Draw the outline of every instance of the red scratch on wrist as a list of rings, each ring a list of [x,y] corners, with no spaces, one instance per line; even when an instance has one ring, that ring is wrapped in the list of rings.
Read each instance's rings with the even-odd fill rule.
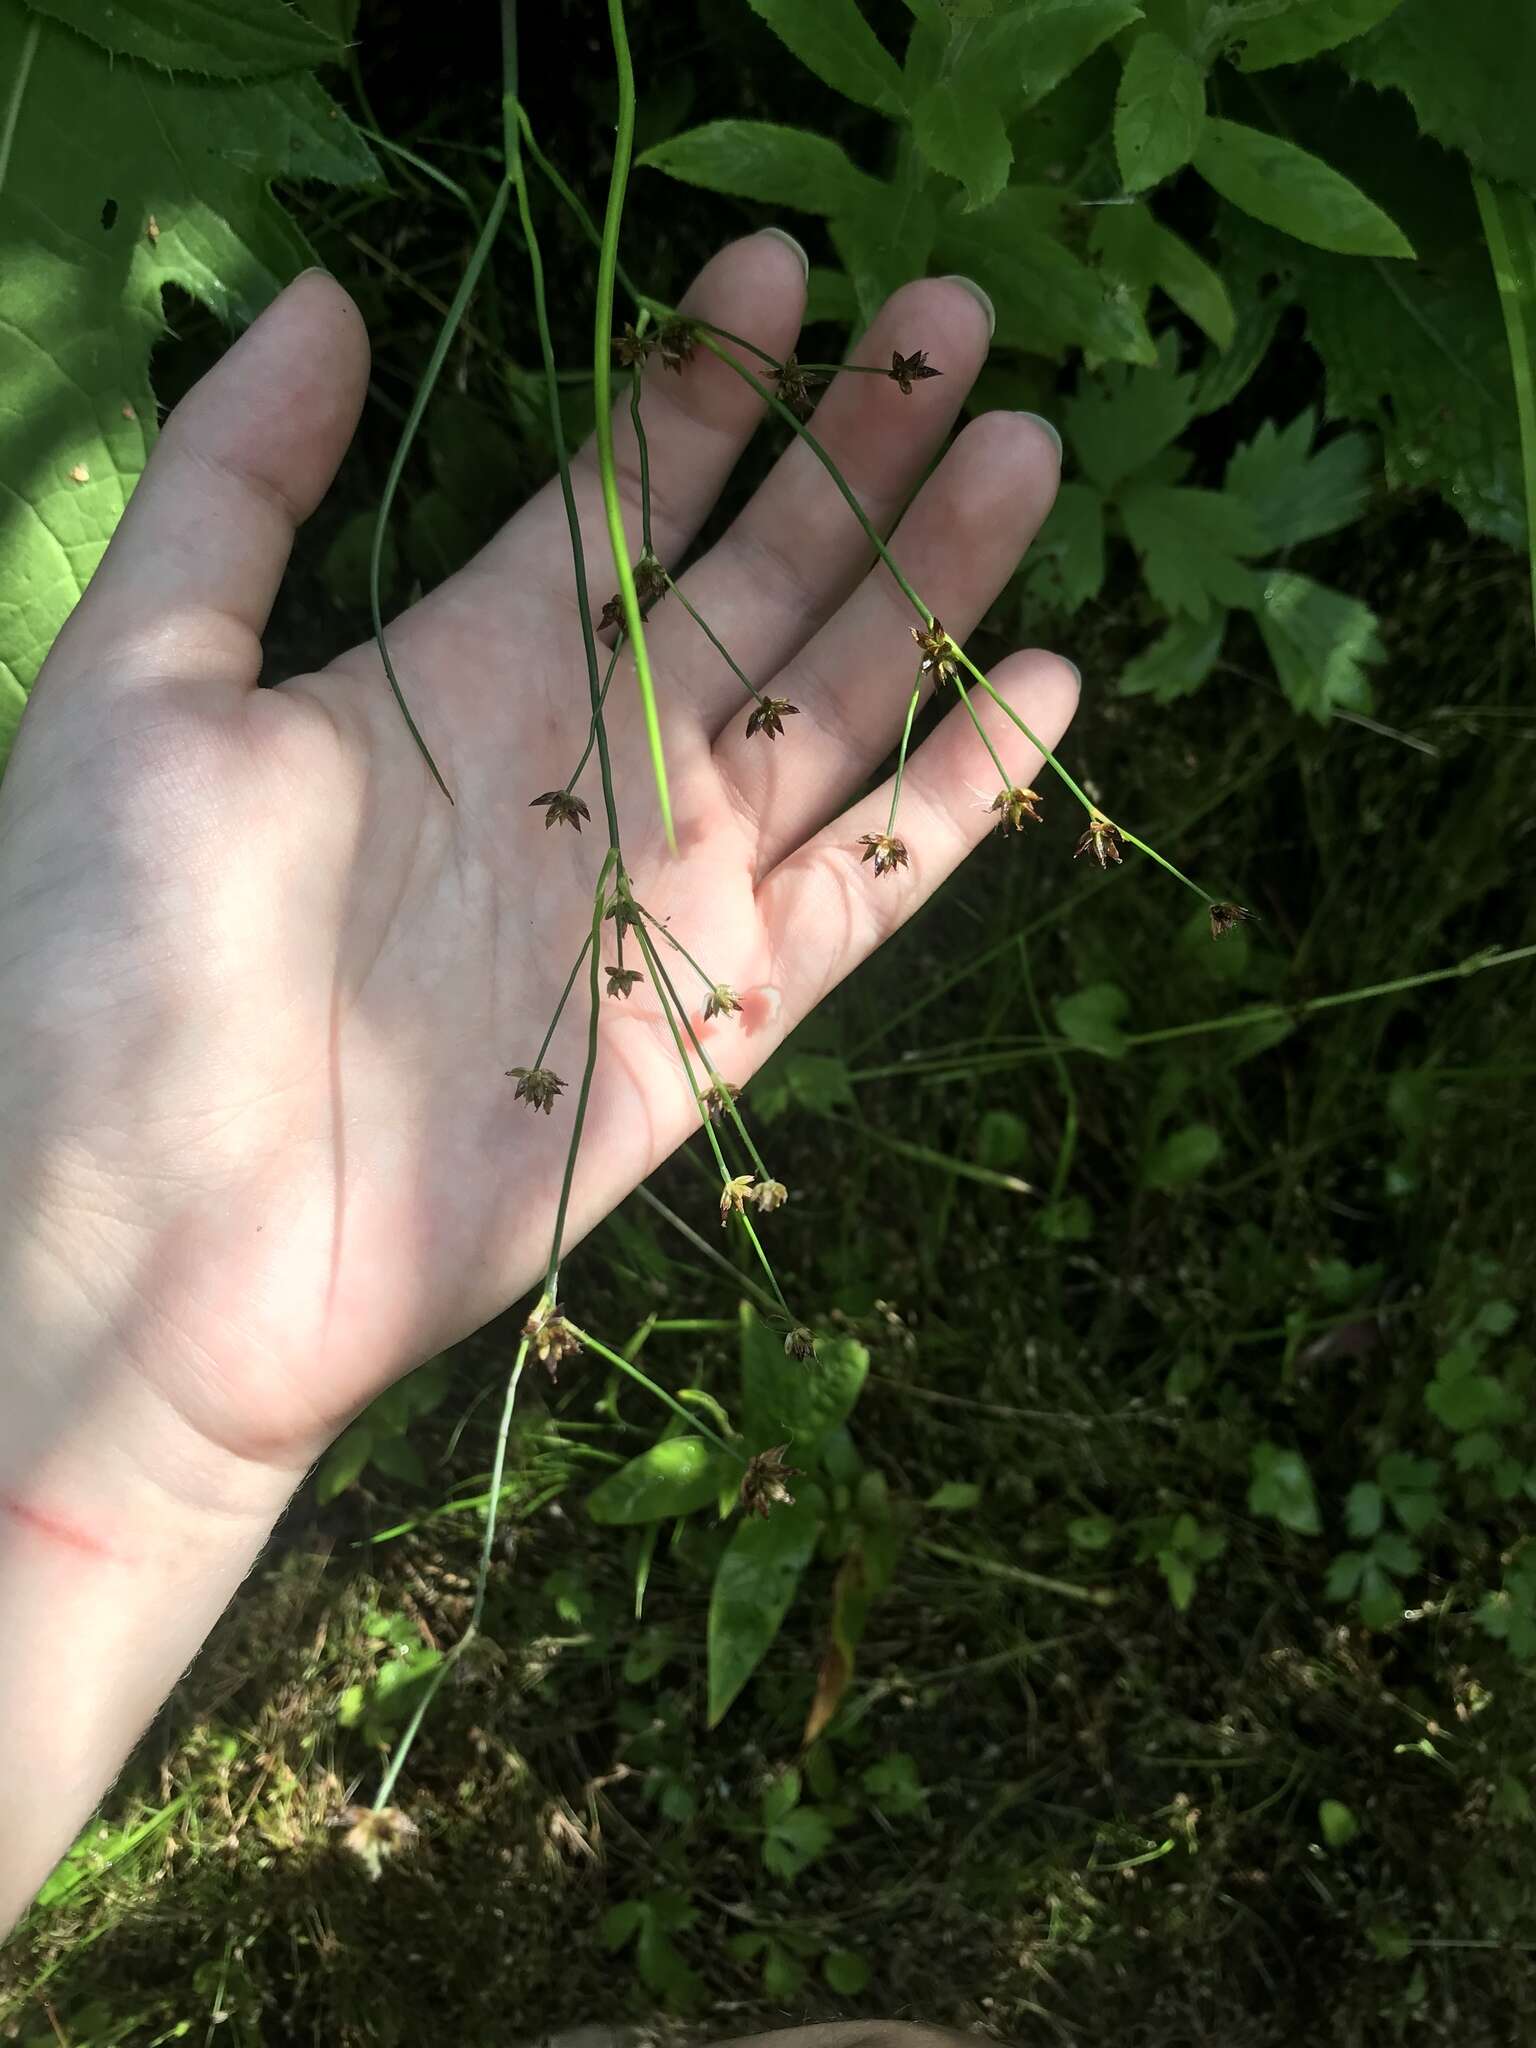
[[[104,1559],[112,1558],[113,1553],[109,1545],[62,1517],[33,1506],[11,1494],[0,1494],[0,1508],[21,1524],[83,1555]]]

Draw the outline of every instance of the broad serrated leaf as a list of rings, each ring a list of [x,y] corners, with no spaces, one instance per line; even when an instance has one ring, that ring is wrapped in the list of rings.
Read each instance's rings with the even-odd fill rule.
[[[1364,434],[1342,434],[1313,454],[1316,412],[1308,407],[1283,430],[1272,420],[1264,422],[1252,441],[1240,446],[1229,460],[1223,488],[1241,499],[1256,516],[1266,548],[1282,548],[1326,535],[1356,521],[1364,513],[1376,467],[1373,448]]]
[[[1032,0],[1029,6],[999,7],[990,20],[953,28],[949,57],[950,74],[963,93],[988,98],[1013,110],[1032,107],[1058,86],[1102,44],[1141,16],[1136,0]]]
[[[1397,88],[1407,96],[1422,130],[1443,144],[1462,150],[1483,174],[1536,191],[1536,123],[1532,119],[1532,92],[1536,74],[1536,11],[1524,0],[1477,0],[1475,5],[1457,8],[1443,0],[1405,0],[1376,30],[1340,50],[1340,60],[1352,76],[1382,89]]]
[[[782,1624],[803,1573],[814,1552],[822,1521],[818,1505],[804,1496],[792,1505],[778,1505],[766,1517],[746,1519],[738,1526],[717,1567],[708,1617],[708,1720],[711,1727],[718,1724],[762,1660]]]
[[[827,138],[798,128],[750,120],[724,120],[687,131],[653,146],[636,160],[636,167],[661,171],[678,180],[729,195],[772,203],[819,215],[832,215],[851,207],[876,203],[884,187],[856,168],[843,150]]]
[[[26,0],[32,9],[90,38],[112,55],[140,60],[160,68],[236,81],[302,70],[343,57],[341,46],[283,0],[222,0],[214,7],[201,0],[44,0]]]
[[[937,209],[924,163],[913,151],[895,184],[887,185],[871,180],[867,187],[841,201],[828,225],[831,239],[848,275],[863,321],[871,322],[887,298],[902,284],[927,274],[937,226]]]
[[[1205,620],[1214,606],[1245,606],[1253,603],[1257,587],[1254,574],[1239,558],[1262,550],[1262,537],[1248,508],[1227,493],[1186,487],[1134,484],[1121,493],[1120,508],[1127,534],[1137,551],[1149,590],[1166,611]]]
[[[991,296],[997,315],[995,345],[1058,356],[1077,346],[1110,361],[1150,365],[1156,362],[1156,349],[1138,308],[1041,226],[1042,203],[1030,188],[1014,187],[987,207],[947,213],[941,220],[937,240],[944,261],[977,280]]]
[[[858,104],[890,114],[899,113],[902,103],[902,72],[864,19],[855,0],[749,0],[752,7],[806,67],[835,90]]]
[[[1157,638],[1127,663],[1118,681],[1121,695],[1151,695],[1157,703],[1167,703],[1195,692],[1208,677],[1220,653],[1225,634],[1228,613],[1219,607],[1205,620],[1178,618]]]
[[[1231,298],[1221,276],[1182,239],[1157,221],[1146,204],[1110,206],[1100,209],[1091,240],[1094,250],[1107,270],[1143,291],[1158,287],[1223,350],[1232,342],[1236,321]]]
[[[774,1874],[789,1879],[795,1878],[830,1847],[835,1837],[831,1823],[818,1808],[797,1808],[768,1829],[762,1845],[762,1860],[765,1868]]]
[[[996,199],[1006,186],[1013,155],[1001,114],[995,105],[965,95],[951,81],[942,79],[927,87],[912,109],[913,135],[926,161],[934,169],[963,183],[969,208],[981,207]]]
[[[1325,722],[1336,708],[1368,712],[1372,700],[1366,665],[1384,659],[1375,614],[1362,602],[1292,571],[1264,571],[1256,612],[1259,629],[1287,697],[1295,710]]]
[[[1112,496],[1119,485],[1176,440],[1192,418],[1194,377],[1177,373],[1177,338],[1169,334],[1161,340],[1158,364],[1145,370],[1109,369],[1096,378],[1080,380],[1076,395],[1061,409],[1066,440],[1094,484]]]
[[[793,1359],[785,1353],[782,1337],[762,1322],[748,1304],[741,1305],[741,1357],[744,1427],[753,1450],[788,1441],[798,1453],[807,1453],[850,1414],[861,1392],[869,1365],[868,1349],[850,1338],[821,1339],[811,1360]]]
[[[0,430],[0,752],[43,658],[102,555],[146,458],[158,417],[149,377],[149,354],[164,331],[161,291],[174,283],[234,325],[248,322],[310,257],[308,245],[267,189],[276,174],[360,183],[378,175],[367,145],[313,80],[298,77],[247,85],[178,78],[103,52],[83,37],[0,3],[0,77],[10,89],[10,149],[0,206],[0,387],[6,395]],[[20,60],[35,36],[30,69]]]
[[[587,1499],[588,1513],[600,1524],[630,1526],[688,1514],[710,1505],[720,1493],[729,1462],[704,1438],[684,1435],[660,1441],[605,1479]]]
[[[1088,483],[1070,482],[1061,484],[1050,512],[1030,549],[1025,568],[1031,590],[1042,602],[1069,615],[1100,594],[1105,576],[1105,535],[1104,502],[1100,492]]]
[[[1205,122],[1205,81],[1200,67],[1166,35],[1148,31],[1134,40],[1125,64],[1116,101],[1114,142],[1122,183],[1128,192],[1141,192],[1184,167],[1194,155]]]
[[[1413,258],[1414,249],[1391,218],[1347,178],[1319,158],[1286,139],[1230,120],[1208,118],[1194,160],[1195,168],[1222,197],[1260,221],[1302,241],[1336,253],[1387,258]]]
[[[1372,29],[1401,4],[1401,0],[1294,0],[1283,14],[1237,26],[1234,32],[1240,69],[1252,71],[1301,61],[1332,49]]]
[[[1189,1185],[1208,1169],[1221,1155],[1223,1143],[1220,1133],[1208,1123],[1192,1123],[1172,1132],[1158,1143],[1144,1161],[1140,1175],[1142,1187],[1163,1191],[1174,1191]]]

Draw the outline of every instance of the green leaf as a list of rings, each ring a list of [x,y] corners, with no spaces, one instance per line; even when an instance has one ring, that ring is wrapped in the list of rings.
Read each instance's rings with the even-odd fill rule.
[[[1220,653],[1226,630],[1227,612],[1219,607],[1205,620],[1178,618],[1155,640],[1129,661],[1119,677],[1119,693],[1128,696],[1150,694],[1157,703],[1167,703],[1194,692],[1208,677]]]
[[[830,1951],[823,1957],[822,1972],[829,1987],[841,1996],[851,1997],[859,1995],[867,1988],[871,1975],[869,1966],[862,1956],[851,1950],[839,1949]]]
[[[1358,1538],[1367,1539],[1375,1535],[1382,1525],[1384,1501],[1381,1487],[1369,1482],[1358,1482],[1350,1491],[1345,1502],[1345,1521],[1350,1534]]]
[[[1178,171],[1192,159],[1205,122],[1205,85],[1203,71],[1168,36],[1147,31],[1133,43],[1123,71],[1116,102],[1114,141],[1122,182],[1127,192],[1140,192]]]
[[[801,129],[750,120],[724,120],[690,130],[653,146],[636,159],[637,168],[657,169],[678,180],[734,196],[759,200],[819,215],[837,214],[845,208],[878,203],[879,183],[857,169],[835,142]]]
[[[1053,1011],[1058,1027],[1067,1039],[1112,1059],[1122,1058],[1126,1050],[1126,1035],[1119,1025],[1129,1008],[1129,1000],[1125,992],[1115,984],[1102,982],[1093,984],[1070,996],[1054,1000]]]
[[[985,205],[996,199],[1006,185],[1013,155],[1001,114],[993,104],[964,95],[951,80],[939,79],[920,95],[912,111],[913,134],[924,157],[931,167],[965,185],[968,209]]]
[[[1359,1603],[1361,1616],[1367,1627],[1379,1631],[1386,1631],[1398,1625],[1403,1615],[1403,1598],[1393,1581],[1372,1558],[1366,1562],[1359,1589]]]
[[[1251,1481],[1248,1493],[1249,1511],[1277,1521],[1286,1528],[1303,1535],[1318,1535],[1321,1525],[1313,1485],[1307,1463],[1299,1452],[1266,1441],[1255,1446],[1251,1453]]]
[[[1263,540],[1248,508],[1228,493],[1176,486],[1138,484],[1126,490],[1120,503],[1127,535],[1141,558],[1144,577],[1153,596],[1169,613],[1186,613],[1200,621],[1209,617],[1212,605],[1250,606],[1256,591],[1255,577],[1237,558],[1260,550]]]
[[[835,1839],[835,1831],[823,1813],[818,1808],[801,1808],[788,1814],[769,1829],[762,1844],[762,1860],[765,1868],[776,1875],[792,1880],[825,1852]]]
[[[1378,1535],[1372,1546],[1372,1555],[1375,1561],[1397,1575],[1406,1575],[1417,1570],[1421,1562],[1419,1552],[1406,1536],[1396,1531],[1385,1531]]]
[[[791,1765],[764,1791],[760,1804],[761,1819],[765,1827],[772,1827],[798,1806],[801,1798],[802,1784],[800,1772]]]
[[[8,167],[0,202],[0,275],[4,276],[5,320],[0,325],[0,504],[0,753],[46,653],[99,561],[147,456],[158,421],[148,361],[164,330],[161,292],[174,283],[234,325],[249,321],[310,257],[309,246],[267,189],[275,174],[362,183],[378,175],[372,155],[338,107],[307,77],[241,86],[178,78],[105,54],[82,37],[43,22],[23,90],[22,41],[37,20],[12,3],[0,9],[0,72],[13,116]]]
[[[903,1817],[920,1811],[926,1803],[927,1795],[915,1758],[909,1752],[895,1751],[864,1768],[860,1781],[866,1793],[887,1816]]]
[[[1002,1170],[1016,1165],[1026,1157],[1029,1148],[1030,1130],[1024,1119],[1011,1110],[993,1109],[984,1113],[977,1126],[975,1152],[977,1162],[993,1170]]]
[[[1086,1199],[1081,1195],[1073,1195],[1047,1206],[1040,1212],[1038,1227],[1042,1235],[1050,1242],[1084,1242],[1093,1235],[1093,1213]]]
[[[1337,1555],[1332,1561],[1325,1579],[1324,1592],[1328,1600],[1344,1602],[1353,1598],[1359,1586],[1368,1561],[1365,1554],[1357,1551],[1346,1551]]]
[[[1212,1125],[1193,1122],[1170,1134],[1159,1143],[1144,1162],[1140,1181],[1145,1188],[1169,1191],[1188,1186],[1219,1159],[1223,1146],[1221,1135]]]
[[[951,74],[963,92],[1028,110],[1051,92],[1107,40],[1139,18],[1141,10],[1132,0],[1033,0],[1031,5],[999,7],[990,19],[971,26],[961,49],[953,57]]]
[[[1318,1810],[1319,1825],[1324,1844],[1331,1850],[1342,1849],[1355,1839],[1359,1831],[1359,1824],[1351,1808],[1336,1799],[1325,1799],[1320,1802]]]
[[[982,1496],[982,1488],[977,1483],[952,1481],[941,1485],[928,1498],[925,1504],[930,1509],[944,1511],[966,1511],[976,1508]]]
[[[1075,396],[1062,408],[1065,438],[1094,483],[1106,494],[1113,494],[1119,485],[1177,440],[1193,416],[1194,377],[1177,373],[1177,338],[1171,335],[1164,338],[1156,365],[1143,369],[1109,369],[1094,379],[1081,381]]]
[[[1536,79],[1536,14],[1525,0],[1477,0],[1477,5],[1458,9],[1442,0],[1406,0],[1371,35],[1347,45],[1340,58],[1351,76],[1381,89],[1397,88],[1407,96],[1422,130],[1442,144],[1462,150],[1483,174],[1536,192],[1536,127],[1531,118],[1532,81]]]
[[[1181,1613],[1186,1612],[1192,1602],[1197,1580],[1197,1566],[1187,1557],[1173,1548],[1158,1551],[1156,1560],[1164,1578],[1175,1609]]]
[[[1362,256],[1412,258],[1415,252],[1396,224],[1348,179],[1315,156],[1284,139],[1232,121],[1210,117],[1194,159],[1196,169],[1221,196],[1255,218],[1298,239],[1335,252]]]
[[[892,292],[904,283],[927,274],[937,226],[937,209],[926,167],[915,151],[910,151],[891,185],[870,181],[866,189],[840,197],[829,225],[829,235],[852,284],[861,317],[869,323]]]
[[[200,0],[98,0],[26,0],[33,11],[49,17],[92,39],[108,52],[166,69],[237,80],[307,69],[344,55],[338,43],[281,0],[220,0],[215,8]]]
[[[1080,482],[1062,482],[1050,512],[1030,548],[1026,568],[1030,589],[1043,603],[1070,615],[1100,594],[1105,576],[1105,537],[1104,500],[1096,487]]]
[[[749,0],[752,7],[806,67],[829,86],[858,104],[890,114],[899,112],[903,100],[901,71],[864,19],[855,0]]]
[[[1295,0],[1282,15],[1237,26],[1235,33],[1239,48],[1238,61],[1241,69],[1249,72],[1284,64],[1299,62],[1333,48],[1372,29],[1398,6],[1401,0]]]
[[[365,1414],[356,1420],[334,1441],[321,1460],[316,1476],[315,1495],[321,1505],[327,1504],[356,1483],[373,1452],[373,1426]]]
[[[1228,461],[1223,488],[1245,501],[1257,518],[1267,548],[1280,548],[1314,539],[1356,522],[1364,513],[1375,471],[1374,450],[1365,434],[1342,434],[1313,454],[1311,448],[1316,429],[1316,412],[1308,407],[1283,430],[1272,420],[1264,422],[1252,441],[1240,446]]]
[[[608,1526],[630,1526],[692,1513],[709,1505],[719,1494],[729,1462],[703,1438],[685,1435],[662,1440],[606,1478],[588,1498],[587,1508],[594,1521]]]
[[[1510,1404],[1502,1382],[1490,1375],[1475,1372],[1452,1379],[1436,1379],[1425,1391],[1425,1405],[1446,1427],[1456,1433],[1471,1432],[1506,1417]]]
[[[763,1988],[770,1998],[786,2000],[794,1997],[804,1982],[805,1966],[780,1943],[769,1940],[764,1951],[762,1973]]]
[[[754,1449],[788,1441],[805,1454],[850,1415],[865,1381],[869,1363],[868,1349],[850,1338],[822,1338],[813,1359],[804,1361],[788,1358],[781,1337],[760,1321],[748,1303],[741,1307],[741,1359],[745,1429]]]
[[[1022,348],[1036,354],[1059,355],[1076,346],[1112,362],[1155,364],[1156,350],[1140,312],[1042,226],[1041,201],[1030,188],[1015,185],[986,207],[952,211],[939,222],[938,246],[944,261],[978,281],[991,296],[997,315],[995,346]],[[1060,208],[1060,195],[1049,194],[1054,209]]]
[[[802,1053],[785,1049],[774,1056],[754,1082],[752,1101],[754,1111],[763,1122],[775,1121],[793,1106],[818,1114],[857,1107],[846,1061],[834,1055]]]
[[[1075,1518],[1067,1523],[1066,1532],[1070,1544],[1077,1549],[1092,1553],[1101,1552],[1111,1546],[1117,1533],[1117,1526],[1113,1520],[1102,1515],[1095,1514]]]
[[[426,1486],[429,1476],[421,1454],[404,1434],[385,1435],[372,1445],[370,1463],[388,1477],[417,1486]]]
[[[783,1622],[802,1575],[815,1550],[822,1523],[818,1505],[803,1495],[794,1505],[776,1506],[768,1516],[741,1522],[721,1558],[713,1585],[707,1629],[709,1727],[716,1727],[761,1662]]]
[[[1256,612],[1260,632],[1288,699],[1296,711],[1326,722],[1336,707],[1369,711],[1372,698],[1365,667],[1384,658],[1375,614],[1361,602],[1294,572],[1278,570],[1265,572]]]
[[[1141,292],[1159,288],[1222,349],[1229,347],[1235,333],[1235,312],[1226,286],[1219,274],[1184,241],[1158,221],[1145,203],[1100,208],[1091,241],[1104,266]]]

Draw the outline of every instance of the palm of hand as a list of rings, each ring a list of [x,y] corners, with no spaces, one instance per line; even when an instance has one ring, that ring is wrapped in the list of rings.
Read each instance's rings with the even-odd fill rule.
[[[565,783],[586,740],[590,707],[563,512],[551,486],[481,556],[390,629],[396,667],[457,803],[444,802],[411,744],[369,646],[277,691],[254,691],[257,642],[294,523],[318,501],[348,440],[366,368],[357,317],[329,282],[308,279],[287,295],[173,419],[104,566],[49,661],[0,804],[0,1037],[14,1052],[0,1095],[0,1144],[36,1167],[22,1193],[83,1289],[129,1327],[140,1368],[198,1431],[248,1455],[301,1461],[388,1379],[504,1307],[544,1271],[590,1011],[584,969],[547,1059],[569,1086],[549,1117],[514,1102],[506,1067],[531,1064],[591,920],[606,833],[595,759],[581,782],[592,824],[548,829],[529,799]],[[885,829],[888,790],[835,816],[896,738],[915,666],[907,611],[815,460],[796,446],[683,587],[758,687],[801,707],[781,740],[746,738],[742,688],[671,596],[650,622],[680,853],[663,846],[633,681],[621,664],[607,712],[625,860],[636,895],[744,1005],[742,1016],[702,1023],[699,979],[677,953],[662,953],[720,1072],[741,1083],[804,1012],[914,908],[987,829],[997,773],[957,708],[913,759],[901,799],[912,868],[875,880],[859,862],[859,834]],[[965,632],[990,602],[1050,504],[1056,454],[1037,426],[994,414],[962,434],[904,517],[896,554],[953,632]],[[980,307],[956,284],[906,287],[858,351],[865,362],[942,337],[944,377],[903,398],[885,379],[844,377],[824,399],[816,428],[880,526],[892,523],[942,441],[986,348]],[[565,1236],[566,1250],[700,1123],[648,975],[627,1001],[600,999],[601,1046]],[[759,401],[720,363],[697,358],[679,378],[646,373],[657,548],[680,557],[760,414]],[[802,300],[797,261],[782,242],[755,236],[714,260],[687,306],[781,354],[792,348]],[[996,679],[1049,743],[1070,718],[1076,685],[1052,656],[1019,656]],[[586,457],[576,472],[590,584],[598,604],[612,582],[594,475]],[[985,721],[1015,781],[1030,780],[1039,761],[999,717]]]

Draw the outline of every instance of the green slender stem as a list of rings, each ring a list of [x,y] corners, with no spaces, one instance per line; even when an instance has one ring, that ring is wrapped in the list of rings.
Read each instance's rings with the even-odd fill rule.
[[[664,572],[667,587],[690,617],[694,621],[752,698],[760,705],[763,701],[762,694],[750,680],[708,624],[669,573]]]
[[[583,1346],[629,1377],[684,1421],[693,1433],[703,1435],[720,1450],[745,1467],[747,1460],[741,1452],[729,1444],[693,1411],[683,1405],[675,1397],[644,1373],[630,1360],[602,1343],[585,1330],[571,1324],[571,1332]]]
[[[921,679],[914,688],[908,705],[899,749],[892,797],[886,830],[887,837],[893,835],[913,723],[920,696]]]
[[[474,209],[469,193],[453,179],[430,162],[374,127],[357,124],[358,130],[367,140],[408,164],[444,189],[473,215]]]
[[[1102,1608],[1113,1605],[1117,1596],[1112,1589],[1090,1587],[1036,1573],[1008,1562],[972,1553],[930,1539],[918,1537],[915,1546],[928,1556],[960,1566],[980,1576],[1028,1587]]]
[[[650,472],[648,440],[642,420],[641,401],[643,375],[641,363],[635,362],[631,370],[630,413],[638,451],[642,530],[642,550],[646,557],[654,557],[652,538]]]
[[[667,993],[676,1007],[699,1058],[704,1066],[712,1085],[722,1090],[730,1118],[760,1178],[767,1180],[771,1177],[745,1123],[693,1025],[686,1006],[658,954],[657,967],[664,980]],[[664,931],[655,918],[641,906],[636,906],[651,925]],[[697,972],[703,972],[677,941],[672,941]]]
[[[454,338],[499,231],[510,196],[508,185],[500,183],[438,336],[414,398],[388,472],[374,527],[369,562],[369,598],[374,635],[386,676],[410,734],[443,794],[452,804],[453,798],[410,710],[389,654],[382,616],[381,593],[383,547],[389,515],[413,442]]]
[[[581,225],[595,248],[601,249],[602,234],[582,200],[538,145],[525,108],[519,105],[518,115],[521,137],[537,167]],[[650,310],[649,302],[615,258],[616,275],[627,295],[638,310]]]
[[[1008,791],[1015,785],[983,725],[962,680],[956,675],[955,686],[978,734],[1000,776],[1004,792]]]
[[[589,720],[588,735],[582,754],[565,787],[568,793],[574,790],[584,770],[598,736],[598,725],[617,666],[620,653],[624,643],[624,636],[620,632],[610,656],[608,667],[601,686],[595,713]]]
[[[1077,1093],[1067,1061],[1057,1052],[1053,1062],[1064,1103],[1063,1129],[1049,1197],[1053,1204],[1060,1202],[1068,1181],[1076,1148],[1079,1124]],[[1027,941],[1021,937],[1017,944],[1027,997],[1041,1037],[1047,1041],[1050,1037],[1034,980]]]
[[[1532,324],[1536,319],[1536,209],[1528,195],[1507,186],[1497,186],[1474,172],[1472,182],[1504,316],[1521,438],[1533,604],[1536,609],[1536,359]],[[1514,242],[1517,235],[1523,246],[1517,258]]]
[[[588,944],[590,1005],[587,1050],[563,1173],[543,1292],[551,1308],[556,1305],[559,1268],[567,1211],[596,1064],[601,1012],[599,977],[601,961],[601,928],[606,907],[608,878],[618,859],[616,850],[610,846],[601,867],[594,895],[594,908]]]
[[[532,1064],[534,1069],[542,1068],[545,1058],[578,975],[592,945],[592,938],[589,933],[573,965],[537,1054]]]
[[[594,399],[599,470],[604,507],[627,633],[630,639],[663,828],[669,848],[676,854],[677,847],[656,696],[643,624],[630,563],[615,462],[611,378],[611,353],[614,290],[618,243],[632,152],[635,116],[635,87],[624,17],[623,0],[608,0],[608,14],[616,64],[619,102],[612,171],[600,249],[594,324]]]
[[[663,921],[659,920],[642,905],[635,906],[649,922],[658,935],[682,955],[707,989],[713,990],[717,985],[702,966]]]
[[[745,349],[778,374],[782,368],[782,362],[758,344],[714,322],[689,315],[694,328],[702,334],[709,334]],[[645,300],[645,307],[654,317],[665,318],[678,317],[660,302]]]
[[[752,1279],[750,1275],[742,1274],[723,1253],[658,1198],[644,1182],[636,1188],[636,1194],[674,1229],[698,1252],[713,1264],[721,1268],[739,1288],[770,1314],[779,1313],[779,1302]]]

